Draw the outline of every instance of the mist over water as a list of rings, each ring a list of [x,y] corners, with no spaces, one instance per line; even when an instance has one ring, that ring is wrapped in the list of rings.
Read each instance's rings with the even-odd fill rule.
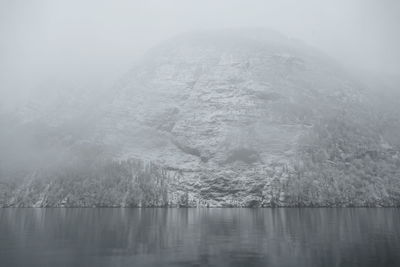
[[[214,1],[156,0],[140,1],[70,0],[0,0],[0,266],[22,266],[283,266],[400,266],[400,203],[400,1],[386,0],[321,1],[317,0],[248,1],[230,0]],[[288,207],[326,207],[312,209]]]

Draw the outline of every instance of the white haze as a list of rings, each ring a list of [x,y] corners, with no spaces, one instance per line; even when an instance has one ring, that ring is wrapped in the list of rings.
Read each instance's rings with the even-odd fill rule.
[[[371,72],[393,76],[400,75],[400,34],[399,28],[400,16],[400,2],[393,0],[360,0],[320,1],[316,0],[300,1],[289,0],[279,1],[185,1],[181,0],[167,1],[104,1],[98,0],[80,1],[39,0],[35,1],[1,0],[0,5],[0,91],[2,105],[10,104],[19,99],[29,98],[36,88],[49,82],[66,83],[66,87],[107,88],[126,71],[142,53],[160,41],[180,33],[200,29],[263,27],[278,31],[290,37],[299,39],[321,50],[346,65]]]

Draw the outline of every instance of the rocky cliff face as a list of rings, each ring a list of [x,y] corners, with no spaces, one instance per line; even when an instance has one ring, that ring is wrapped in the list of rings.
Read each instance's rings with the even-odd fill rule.
[[[105,148],[108,161],[119,161],[122,167],[131,159],[152,163],[162,170],[162,186],[157,182],[163,193],[144,193],[143,188],[132,177],[137,177],[138,169],[124,172],[124,183],[113,193],[117,196],[133,194],[140,197],[133,201],[124,201],[119,197],[110,197],[105,203],[111,206],[231,206],[320,205],[398,205],[399,175],[395,170],[398,163],[397,143],[387,138],[394,129],[383,131],[379,124],[379,116],[386,116],[392,126],[398,122],[371,108],[373,100],[367,87],[344,71],[328,58],[309,47],[271,32],[256,30],[243,31],[223,31],[186,34],[170,40],[151,50],[110,92],[105,103],[84,114],[96,114],[86,126],[84,134],[61,138],[62,145],[67,142],[75,148],[88,144]],[[27,206],[80,205],[68,199],[76,199],[70,187],[51,201],[21,201]],[[378,158],[382,161],[372,170],[364,173],[367,165]],[[53,181],[44,184],[39,191],[50,192],[48,187],[55,186]],[[99,205],[99,200],[86,200],[81,205]],[[15,196],[12,201],[4,200],[5,205],[19,205]],[[103,194],[104,186],[93,180],[100,189],[95,194]],[[30,187],[26,187],[19,194],[26,194]],[[114,174],[109,174],[107,179],[116,179]],[[139,187],[142,193],[128,188]],[[32,181],[40,178],[40,171]],[[78,172],[74,176],[84,176]],[[81,121],[77,117],[73,122]]]
[[[115,137],[121,135],[130,136],[131,140],[123,140],[123,146],[125,151],[121,151],[121,156],[143,156],[143,154],[155,154],[148,159],[160,161],[165,165],[182,168],[221,168],[237,161],[247,164],[268,164],[272,162],[287,162],[295,151],[298,139],[321,115],[321,111],[328,111],[359,102],[361,96],[357,85],[333,66],[326,66],[325,58],[311,51],[306,47],[296,46],[283,37],[266,35],[262,38],[258,36],[259,32],[243,32],[227,32],[201,33],[178,37],[151,51],[146,59],[128,75],[126,80],[120,84],[120,90],[110,106],[104,123],[109,129],[98,131],[104,134],[103,138],[113,144]]]

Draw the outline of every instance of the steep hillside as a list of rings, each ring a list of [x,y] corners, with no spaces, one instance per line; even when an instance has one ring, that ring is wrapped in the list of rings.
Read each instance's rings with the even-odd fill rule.
[[[51,126],[55,142],[61,146],[60,151],[66,150],[66,161],[76,157],[77,150],[84,146],[99,148],[93,168],[82,165],[69,176],[78,176],[81,186],[90,180],[97,189],[92,193],[97,196],[87,199],[66,183],[71,178],[50,163],[41,168],[46,171],[27,172],[20,184],[14,184],[10,193],[5,193],[2,202],[4,206],[167,206],[349,206],[381,206],[398,205],[400,200],[399,143],[396,133],[399,123],[396,111],[383,111],[385,100],[377,100],[369,87],[361,80],[350,74],[324,55],[305,45],[277,34],[261,30],[200,32],[182,35],[165,42],[154,48],[99,101],[99,105],[88,110],[83,99],[56,114],[57,124],[40,116],[29,120],[32,125],[37,121]],[[148,177],[148,188],[160,188],[156,193],[137,182],[138,177]],[[147,161],[157,171],[142,172]],[[106,201],[98,196],[112,194]],[[64,135],[75,128],[75,134]],[[131,166],[132,159],[140,164]],[[42,113],[48,115],[48,110],[42,108]],[[64,114],[75,114],[72,119]],[[36,193],[29,193],[34,186]],[[56,166],[64,166],[62,160]],[[135,201],[125,201],[136,197]]]

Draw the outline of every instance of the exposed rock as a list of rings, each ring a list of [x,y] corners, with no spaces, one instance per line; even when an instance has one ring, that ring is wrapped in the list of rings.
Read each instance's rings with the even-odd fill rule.
[[[154,171],[145,172],[141,166],[128,170],[131,163],[124,163],[120,166],[106,165],[116,172],[101,168],[107,173],[99,183],[94,172],[79,173],[75,180],[66,174],[50,174],[51,178],[39,172],[12,189],[12,198],[7,192],[11,186],[8,182],[0,192],[3,206],[149,206],[257,207],[294,206],[398,205],[400,197],[398,146],[390,130],[385,131],[380,125],[379,112],[372,108],[373,99],[363,85],[331,60],[314,49],[274,33],[256,30],[240,31],[230,30],[187,34],[170,40],[153,49],[136,67],[119,82],[98,108],[90,111],[83,107],[81,98],[76,104],[71,100],[65,108],[58,108],[56,114],[47,120],[45,116],[49,110],[39,105],[31,105],[29,120],[31,126],[39,121],[54,131],[54,143],[66,150],[68,157],[76,155],[75,148],[90,144],[103,148],[98,154],[113,162],[128,162],[133,159],[153,164]],[[77,132],[82,117],[95,118],[84,124],[85,132]],[[363,172],[372,160],[381,162],[373,169]],[[44,142],[49,142],[49,131],[44,131]],[[131,178],[140,171],[140,181]],[[25,123],[22,129],[34,130]],[[84,184],[93,182],[93,188]],[[72,192],[80,186],[84,189]],[[54,169],[51,163],[46,168]],[[71,110],[71,116],[64,116]]]

